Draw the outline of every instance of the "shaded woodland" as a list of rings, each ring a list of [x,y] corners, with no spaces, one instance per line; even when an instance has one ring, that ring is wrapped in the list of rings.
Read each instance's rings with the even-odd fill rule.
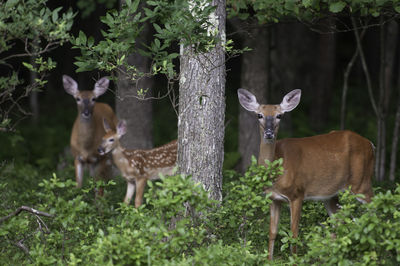
[[[399,136],[400,129],[400,8],[396,1],[387,1],[385,6],[368,6],[367,11],[350,12],[344,1],[335,1],[339,6],[329,6],[329,12],[315,13],[312,20],[300,17],[316,7],[304,8],[299,14],[281,13],[271,14],[244,1],[227,1],[227,16],[218,31],[228,39],[239,52],[223,55],[224,45],[216,45],[220,50],[209,52],[219,67],[197,74],[188,81],[181,78],[194,72],[185,72],[193,56],[183,57],[179,41],[173,40],[163,52],[171,56],[166,64],[173,66],[174,74],[153,71],[158,67],[156,59],[138,50],[152,48],[161,31],[154,24],[163,26],[165,17],[145,21],[133,30],[136,50],[127,56],[115,55],[127,63],[116,70],[96,69],[83,72],[85,57],[77,41],[91,37],[95,45],[104,39],[104,32],[110,33],[104,20],[108,12],[123,10],[128,0],[43,1],[50,10],[59,9],[60,14],[72,11],[69,37],[61,36],[62,42],[43,52],[45,58],[50,58],[57,64],[42,73],[31,71],[42,52],[28,54],[23,39],[16,41],[11,48],[0,50],[0,78],[5,80],[15,73],[22,82],[12,83],[10,91],[1,86],[0,163],[0,189],[8,192],[3,194],[0,217],[5,216],[35,197],[39,199],[35,206],[43,206],[47,192],[52,202],[44,205],[50,209],[41,208],[49,219],[66,219],[59,232],[57,250],[62,250],[62,259],[54,255],[54,262],[60,260],[64,264],[84,264],[91,259],[82,255],[82,261],[74,257],[74,245],[85,233],[75,234],[72,220],[67,219],[88,213],[86,220],[78,219],[77,227],[93,222],[95,227],[87,230],[87,241],[84,245],[100,263],[109,260],[95,252],[105,252],[114,241],[111,237],[98,246],[90,246],[97,237],[117,235],[121,245],[120,255],[123,251],[122,245],[134,245],[126,239],[138,237],[128,229],[139,225],[146,240],[137,244],[136,249],[156,245],[147,229],[161,228],[155,235],[180,239],[170,247],[170,256],[143,253],[136,259],[121,256],[121,261],[110,259],[115,264],[126,262],[144,263],[159,256],[172,264],[181,262],[178,255],[185,241],[191,241],[190,247],[194,249],[207,243],[215,243],[217,257],[229,252],[224,244],[239,239],[232,252],[240,257],[239,249],[249,250],[243,257],[253,264],[265,263],[265,246],[268,230],[263,217],[268,199],[260,199],[250,191],[264,188],[250,177],[261,174],[250,161],[259,154],[260,134],[256,116],[239,106],[237,91],[241,87],[254,94],[260,103],[278,104],[284,95],[295,89],[302,89],[301,103],[293,112],[286,114],[281,124],[278,138],[305,137],[343,129],[354,131],[370,140],[376,146],[373,182],[377,192],[390,191],[398,198],[400,174]],[[83,197],[74,188],[73,162],[69,146],[70,133],[76,114],[76,104],[63,88],[62,77],[65,73],[76,80],[80,90],[91,90],[100,77],[109,76],[111,81],[108,91],[97,100],[111,105],[118,118],[127,121],[128,130],[121,143],[128,149],[151,149],[178,138],[178,159],[182,172],[192,176],[195,182],[201,182],[214,199],[226,203],[224,213],[209,214],[204,208],[208,208],[207,195],[195,189],[188,191],[186,181],[165,181],[158,192],[153,184],[146,190],[145,199],[153,197],[157,201],[144,206],[141,218],[129,207],[120,205],[125,187],[118,171],[114,169],[115,184],[101,184],[108,190],[105,197],[95,201],[92,191],[96,185],[85,178]],[[43,234],[46,223],[37,218],[31,221],[20,238],[7,238],[8,243],[35,263],[41,263],[43,249],[29,249],[23,243],[33,238],[28,228],[40,227]],[[299,258],[289,258],[290,245],[297,244],[290,238],[288,225],[282,225],[283,233],[279,235],[281,253],[277,255],[278,259],[294,261]],[[352,196],[344,193],[344,215],[373,213],[383,207],[377,203],[371,207],[355,207],[349,203]],[[315,234],[315,243],[322,243],[323,230],[344,230],[337,234],[344,237],[347,229],[338,217],[336,226],[317,229],[304,228],[302,233]],[[327,217],[322,208],[310,203],[302,209],[311,212],[300,222],[317,224],[318,217]],[[187,219],[188,202],[193,211],[196,207],[211,221],[203,232],[197,226],[200,218]],[[176,187],[193,196],[177,200],[169,199],[172,207],[163,204],[163,198],[171,187]],[[249,207],[243,204],[235,214],[234,207],[241,193],[254,197],[248,203],[258,207],[257,211],[248,213]],[[312,263],[317,250],[304,245],[298,249],[305,260],[296,263]],[[11,204],[12,198],[39,184],[44,193],[37,196],[25,195]],[[214,70],[222,90],[207,90],[207,77]],[[187,264],[207,261],[206,250],[187,253],[198,257],[182,260]],[[400,261],[398,248],[388,249],[389,254],[382,257],[393,263]],[[390,216],[382,218],[396,221],[397,206],[388,204]],[[216,103],[207,110],[209,116],[196,116],[203,111],[202,101]],[[181,224],[174,221],[174,208],[185,214]],[[68,188],[68,202],[57,199],[64,187]],[[144,75],[136,79],[131,78],[128,65]],[[15,222],[0,233],[5,236],[20,225]],[[140,13],[150,6],[141,0],[137,7]],[[192,105],[192,100],[203,93],[199,107]],[[178,227],[199,229],[183,235]],[[0,19],[0,32],[12,19]],[[242,192],[234,181],[241,181],[248,189]],[[177,123],[184,116],[191,118],[191,123]],[[153,212],[154,219],[147,223],[143,218]],[[43,36],[36,46],[47,48]],[[64,216],[55,214],[62,208],[68,209]],[[208,239],[210,235],[222,241],[217,244]],[[355,259],[368,265],[369,261],[364,257]],[[19,212],[34,213],[24,206]],[[236,217],[229,221],[226,215],[231,212]],[[18,186],[17,176],[27,185]],[[116,212],[126,215],[111,219]],[[232,191],[241,191],[236,197],[230,195]],[[288,221],[288,214],[284,212],[282,220]],[[22,257],[15,256],[15,261],[25,261]],[[40,180],[52,175],[50,182]],[[270,174],[265,174],[265,182],[269,182]],[[166,228],[158,225],[158,216]],[[367,216],[359,221],[370,223]],[[374,255],[363,253],[372,261]],[[122,225],[110,228],[112,222]],[[0,250],[9,250],[5,243]],[[216,233],[209,228],[219,228]],[[39,79],[43,83],[36,88]],[[157,241],[168,242],[161,237]]]

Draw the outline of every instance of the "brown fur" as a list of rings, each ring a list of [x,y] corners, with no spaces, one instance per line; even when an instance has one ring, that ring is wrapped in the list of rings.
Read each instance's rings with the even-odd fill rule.
[[[118,123],[117,131],[108,128],[108,124],[105,122],[106,133],[99,148],[104,153],[112,152],[113,162],[117,166],[127,183],[127,191],[124,200],[125,204],[129,204],[136,189],[135,202],[135,208],[139,207],[142,203],[144,190],[148,180],[158,179],[160,174],[168,175],[172,174],[175,166],[176,166],[177,152],[177,141],[175,140],[162,146],[148,150],[127,150],[122,147],[119,140],[120,138],[126,132],[118,133],[118,128],[123,127],[125,130],[125,121]]]

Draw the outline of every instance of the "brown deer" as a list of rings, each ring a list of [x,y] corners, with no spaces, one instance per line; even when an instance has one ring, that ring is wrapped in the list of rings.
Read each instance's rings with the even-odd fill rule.
[[[169,175],[173,174],[176,165],[177,153],[177,142],[176,140],[157,148],[146,150],[127,150],[122,147],[120,143],[120,139],[126,132],[126,122],[122,119],[118,124],[116,130],[111,127],[105,119],[104,122],[104,128],[106,132],[98,149],[99,153],[103,155],[111,152],[115,164],[121,172],[127,183],[127,190],[124,200],[125,204],[129,204],[136,188],[135,203],[135,207],[138,208],[142,203],[144,189],[148,180],[152,180],[159,179],[159,174]]]
[[[100,96],[105,93],[109,85],[109,79],[104,77],[96,81],[93,91],[79,91],[77,82],[67,75],[63,75],[63,84],[65,91],[74,97],[76,101],[78,110],[78,114],[73,126],[70,141],[71,151],[74,158],[75,174],[78,188],[82,187],[84,166],[89,165],[90,175],[97,179],[100,177],[104,179],[109,178],[111,171],[111,159],[100,155],[97,150],[105,133],[103,126],[103,119],[106,119],[114,129],[118,120],[110,106],[104,103],[97,103],[96,99]],[[103,193],[102,188],[97,193],[100,197]]]
[[[238,93],[239,102],[246,110],[256,113],[259,121],[261,137],[260,150],[258,158],[258,164],[266,164],[266,160],[271,161],[282,157],[284,172],[267,191],[271,193],[269,245],[269,259],[273,260],[273,250],[278,228],[281,204],[283,202],[289,202],[291,218],[291,230],[295,239],[298,235],[299,223],[303,199],[322,200],[330,216],[338,210],[338,192],[350,187],[352,192],[356,194],[364,194],[364,198],[359,200],[363,202],[370,202],[373,195],[371,184],[371,178],[373,174],[374,158],[374,147],[370,141],[351,131],[335,131],[325,134],[302,138],[292,138],[276,140],[280,121],[283,114],[293,110],[300,103],[301,90],[294,90],[288,93],[279,105],[264,105],[258,103],[255,96],[246,90],[239,88]],[[291,251],[296,252],[295,245]]]

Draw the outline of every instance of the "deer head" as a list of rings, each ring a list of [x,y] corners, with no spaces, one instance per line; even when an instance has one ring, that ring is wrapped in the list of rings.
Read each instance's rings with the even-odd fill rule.
[[[285,95],[281,103],[277,105],[264,105],[257,102],[256,98],[253,94],[248,91],[244,89],[238,89],[238,96],[240,104],[247,110],[256,113],[257,115],[261,131],[262,129],[262,138],[265,143],[270,143],[275,141],[277,136],[280,121],[284,113],[289,112],[296,108],[300,101],[301,94],[301,90],[299,89],[294,90]]]
[[[103,119],[103,123],[104,129],[106,133],[103,138],[101,144],[98,149],[99,154],[102,155],[106,154],[110,152],[119,145],[119,141],[122,136],[126,133],[127,129],[125,120],[122,120],[117,124],[116,131],[112,130],[112,129],[108,123],[107,120]]]
[[[73,79],[67,75],[63,75],[63,85],[66,92],[74,97],[76,101],[78,107],[78,111],[82,119],[88,120],[92,117],[93,109],[96,99],[107,91],[109,84],[109,79],[106,77],[101,78],[96,82],[93,90],[91,91],[83,90],[85,91],[79,91],[77,82]]]

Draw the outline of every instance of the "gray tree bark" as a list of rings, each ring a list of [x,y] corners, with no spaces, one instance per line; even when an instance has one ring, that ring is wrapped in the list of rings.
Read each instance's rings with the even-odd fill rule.
[[[136,98],[138,89],[149,89],[150,94],[147,95],[147,97],[151,96],[151,91],[153,84],[153,78],[144,78],[136,82],[131,81],[121,74],[118,78],[117,85],[116,112],[119,119],[126,119],[128,129],[126,134],[121,140],[124,147],[131,149],[148,149],[153,147],[153,113],[152,100],[140,100]],[[135,53],[128,57],[128,63],[135,66],[141,72],[145,73],[149,71],[151,62],[150,59],[139,54]],[[137,45],[148,43],[151,37],[151,33],[149,27],[145,26],[142,32],[136,40]],[[124,1],[120,1],[122,6]]]
[[[245,53],[242,58],[241,79],[241,87],[253,93],[257,98],[260,103],[267,103],[267,98],[269,87],[269,57],[270,53],[269,46],[269,29],[265,26],[263,27],[258,25],[253,27],[243,35],[243,45],[252,49],[252,51]],[[244,172],[250,164],[252,155],[258,157],[260,141],[260,138],[257,119],[254,114],[247,111],[239,106],[239,151],[241,155],[241,159],[239,167],[239,171]]]
[[[225,103],[225,61],[224,48],[219,42],[216,47],[205,53],[196,53],[192,47],[188,46],[181,46],[179,100],[178,135],[178,159],[179,171],[183,174],[192,175],[194,182],[201,182],[203,186],[209,193],[209,197],[216,200],[222,200],[222,171],[224,151],[223,149],[224,135]],[[225,4],[225,0],[215,0],[211,3],[217,7],[212,20],[216,29],[218,29],[218,34],[223,40],[225,35],[225,21],[226,17]]]

